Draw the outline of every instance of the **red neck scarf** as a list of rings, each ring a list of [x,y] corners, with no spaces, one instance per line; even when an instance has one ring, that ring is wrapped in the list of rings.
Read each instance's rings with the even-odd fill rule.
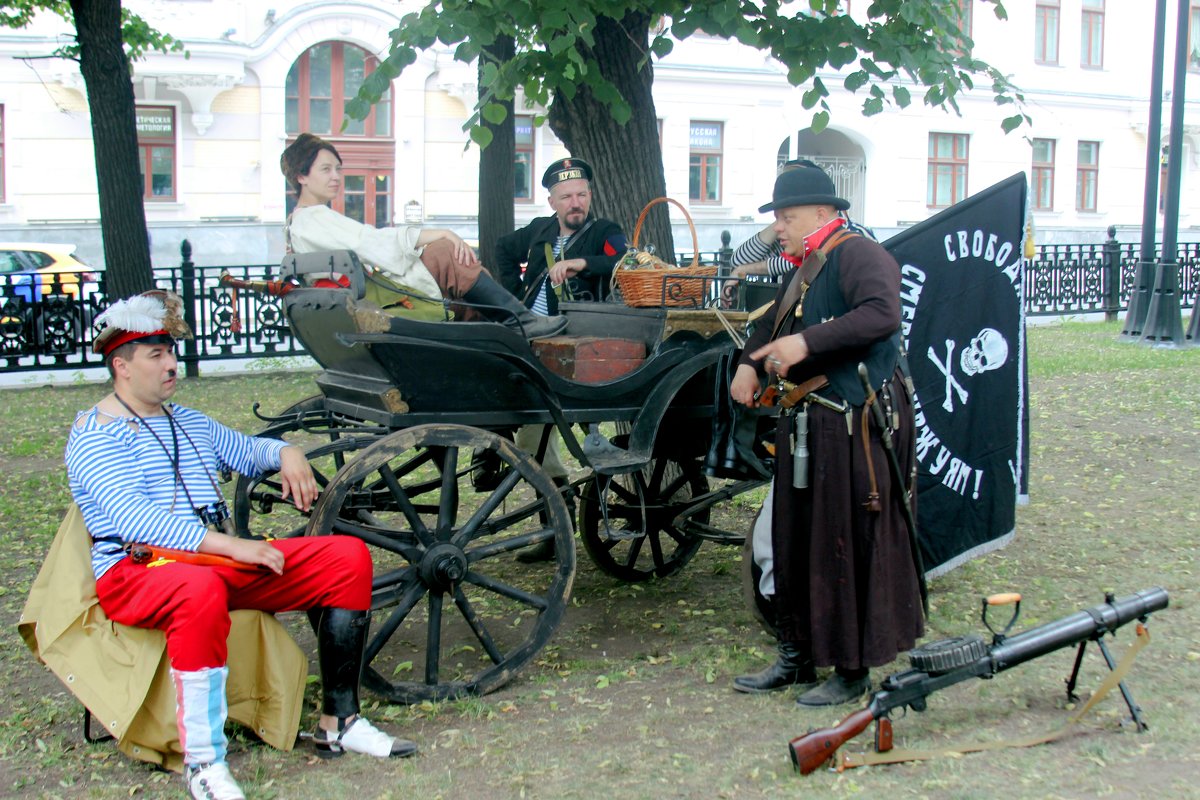
[[[804,259],[814,250],[820,247],[829,237],[832,233],[845,224],[845,220],[840,217],[836,217],[803,239],[804,248],[802,256],[797,257],[786,253],[782,253],[783,258],[797,267],[801,265]]]

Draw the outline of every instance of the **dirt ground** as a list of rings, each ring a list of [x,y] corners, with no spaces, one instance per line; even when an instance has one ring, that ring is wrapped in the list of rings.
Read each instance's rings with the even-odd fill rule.
[[[1108,589],[1119,595],[1160,584],[1172,595],[1170,608],[1150,618],[1153,642],[1138,659],[1128,681],[1151,727],[1145,734],[1130,731],[1119,695],[1108,696],[1066,739],[1050,745],[801,777],[793,773],[786,749],[789,738],[834,723],[858,706],[816,711],[798,710],[790,693],[745,697],[730,690],[733,676],[762,667],[772,656],[772,645],[741,600],[739,548],[706,543],[680,575],[639,585],[621,582],[596,569],[582,552],[566,618],[546,647],[507,686],[484,697],[403,707],[368,701],[366,712],[376,723],[417,740],[422,750],[416,758],[389,763],[355,757],[319,762],[302,742],[290,754],[272,750],[234,729],[230,762],[250,798],[736,798],[889,796],[923,798],[1199,798],[1200,619],[1195,538],[1200,515],[1200,358],[1178,367],[1107,367],[1099,357],[1091,368],[1032,377],[1032,503],[1019,509],[1015,541],[932,582],[929,640],[978,630],[979,597],[1010,589],[1024,594],[1020,630],[1100,603]],[[131,761],[108,744],[86,745],[81,737],[81,708],[58,680],[33,659],[15,634],[15,620],[65,501],[58,434],[33,425],[15,435],[41,445],[4,451],[4,500],[0,500],[0,560],[9,575],[0,591],[4,672],[9,688],[0,704],[0,796],[28,798],[181,797],[180,778]],[[1060,651],[986,681],[971,680],[932,696],[927,712],[895,719],[897,746],[922,749],[1056,731],[1069,713],[1062,682],[1070,670],[1074,651]],[[1033,353],[1109,347],[1110,331],[1078,337],[1031,332]],[[745,529],[756,509],[754,496],[721,506],[719,522]],[[1079,688],[1086,697],[1104,676],[1101,659],[1089,649]],[[284,619],[311,658],[314,644],[302,616]],[[303,379],[277,387],[279,402],[304,396]],[[221,391],[262,393],[262,386],[235,378]],[[1118,658],[1133,639],[1128,627],[1110,642]],[[311,686],[302,731],[313,726],[316,688]],[[83,390],[44,405],[84,406]],[[902,659],[891,668],[872,671],[873,682],[906,666]],[[870,747],[866,733],[848,748],[857,753]]]

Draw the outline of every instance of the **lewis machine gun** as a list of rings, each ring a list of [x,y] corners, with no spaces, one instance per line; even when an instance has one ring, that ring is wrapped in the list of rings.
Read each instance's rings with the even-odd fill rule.
[[[888,763],[929,757],[938,753],[919,752],[886,755],[892,748],[892,730],[889,714],[898,708],[924,712],[929,694],[972,678],[989,679],[998,673],[1057,650],[1078,645],[1073,671],[1067,681],[1067,699],[1076,700],[1074,690],[1087,642],[1095,642],[1111,672],[1087,704],[1074,715],[1073,722],[1114,685],[1119,686],[1137,731],[1147,729],[1139,710],[1122,678],[1135,654],[1149,639],[1144,623],[1149,614],[1168,607],[1168,595],[1164,589],[1155,587],[1119,599],[1108,593],[1104,603],[1008,637],[1019,613],[1020,594],[993,595],[982,600],[982,621],[994,637],[989,646],[979,634],[956,637],[923,645],[909,653],[911,669],[887,677],[864,709],[852,713],[835,727],[812,731],[789,741],[789,754],[797,771],[807,775],[831,760],[842,745],[865,730],[872,721],[876,722],[875,753],[844,757],[834,765],[838,769],[876,763]],[[1118,666],[1114,660],[1102,637],[1136,620],[1138,639]],[[1012,616],[1002,631],[996,631],[986,618],[991,605],[1014,605]],[[1053,740],[1067,731],[1066,727],[1055,734],[1015,744],[1030,745]],[[991,749],[991,745],[957,748],[951,752]]]

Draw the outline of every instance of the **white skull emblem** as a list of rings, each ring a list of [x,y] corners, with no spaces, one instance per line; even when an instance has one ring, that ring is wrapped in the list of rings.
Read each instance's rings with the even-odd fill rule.
[[[1008,353],[1008,344],[1004,337],[996,330],[989,328],[983,328],[969,343],[963,350],[960,357],[960,365],[965,375],[973,375],[1001,367],[1007,359]]]

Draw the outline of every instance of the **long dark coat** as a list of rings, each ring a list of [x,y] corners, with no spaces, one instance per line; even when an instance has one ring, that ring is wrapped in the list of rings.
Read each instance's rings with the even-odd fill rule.
[[[856,395],[846,376],[873,356],[878,369],[880,353],[890,351],[900,320],[898,264],[880,245],[857,236],[837,247],[807,293],[801,319],[788,309],[779,336],[803,333],[812,353],[808,359],[792,368],[786,377],[796,383],[819,374],[840,375],[839,384],[852,404],[848,429],[847,416],[816,404],[809,405],[810,488],[793,490],[790,451],[791,419],[782,416],[776,435],[777,451],[772,534],[775,568],[777,626],[782,638],[810,648],[816,664],[851,669],[884,665],[912,646],[924,631],[917,577],[896,483],[889,470],[879,428],[869,422],[870,468],[863,444],[863,412],[861,387]],[[892,440],[905,476],[912,475],[913,412],[894,359],[872,383],[885,386],[900,425]],[[773,307],[746,346],[741,362],[760,368],[748,355],[769,340]],[[880,499],[880,512],[866,508],[872,473]],[[821,393],[837,403],[843,398],[832,387]],[[794,270],[775,300],[781,304]],[[840,304],[841,314],[828,313]]]
[[[543,275],[547,269],[546,246],[553,245],[560,233],[560,225],[557,216],[534,218],[527,226],[497,239],[495,272],[500,283],[528,306],[532,306]],[[571,291],[577,297],[600,301],[607,298],[613,270],[617,262],[626,252],[627,246],[624,234],[616,223],[589,215],[584,228],[573,235],[559,259],[583,258],[587,264],[586,269],[567,280]],[[558,303],[555,292],[548,294],[549,313],[556,314]]]

